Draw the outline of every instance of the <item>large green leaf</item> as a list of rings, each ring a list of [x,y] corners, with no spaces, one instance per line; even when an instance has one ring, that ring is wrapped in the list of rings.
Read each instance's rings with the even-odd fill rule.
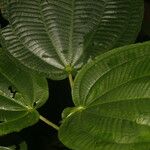
[[[36,123],[39,119],[39,115],[37,111],[35,110],[45,103],[48,97],[48,88],[46,79],[37,75],[30,73],[24,71],[16,66],[8,57],[2,49],[0,49],[0,135],[7,134],[15,131],[19,131],[24,128]]]
[[[13,0],[1,0],[2,10],[9,21],[10,25],[3,29],[1,34],[4,41],[2,43],[9,52],[13,56],[26,66],[43,73],[54,79],[61,79],[66,77],[69,72],[75,72],[89,59],[107,50],[134,42],[140,28],[143,14],[143,0],[92,0],[94,1],[86,0]]]
[[[62,142],[66,145],[72,149],[77,150],[150,150],[150,41],[142,44],[137,44],[119,48],[113,50],[101,55],[90,62],[80,71],[76,78],[72,93],[74,102],[75,104],[75,108],[67,108],[63,113],[63,117],[64,119],[59,131],[59,137]]]

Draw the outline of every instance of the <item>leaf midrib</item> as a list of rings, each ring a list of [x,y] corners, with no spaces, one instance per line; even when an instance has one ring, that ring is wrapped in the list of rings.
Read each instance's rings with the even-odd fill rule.
[[[0,96],[0,97],[4,97],[5,99],[9,99],[8,100],[13,102],[19,105],[24,108],[26,109],[20,109],[19,111],[23,111],[28,109],[28,107],[24,105],[18,101],[17,101],[14,99],[6,95],[5,96],[1,95]],[[15,110],[17,111],[19,110]]]
[[[7,123],[10,123],[23,118],[29,114],[30,112],[27,111],[26,113],[20,116],[9,121],[5,121],[2,123],[0,123],[0,126]]]
[[[119,85],[112,89],[108,91],[107,91],[93,100],[92,103],[87,104],[89,105],[85,105],[87,106],[92,105],[93,102],[94,103],[100,99],[114,90],[115,90],[133,81],[134,81],[145,78],[150,77],[150,75],[145,75],[138,78],[135,78],[131,80],[126,81],[128,82],[124,82],[124,83]],[[117,101],[116,100],[116,102],[117,102]],[[106,103],[107,103],[107,102],[106,101]],[[109,102],[108,101],[108,103],[109,103]]]
[[[74,24],[74,20],[75,6],[75,0],[72,0],[72,9],[71,13],[72,11],[71,16],[70,27],[69,38],[69,42],[68,49],[70,53],[69,54],[69,60],[71,60],[71,62],[69,63],[72,63],[73,59],[72,60],[73,54],[73,38]],[[71,65],[71,64],[67,64],[70,65]]]
[[[98,103],[93,105],[90,105],[86,108],[91,108],[96,106],[99,105],[104,105],[109,104],[118,103],[123,102],[121,103],[127,102],[131,102],[129,101],[133,102],[135,99],[135,101],[140,100],[150,100],[150,98],[148,97],[144,97],[136,98],[138,97],[134,98],[122,99],[115,101],[111,101],[102,103]]]
[[[58,50],[57,49],[53,43],[52,41],[51,43],[53,47],[53,51],[54,49],[56,53],[59,57],[65,68],[66,64],[67,66],[66,60],[61,52]],[[41,16],[42,22],[45,28],[44,28],[49,38],[50,40],[51,38],[51,37],[47,29],[47,26],[44,20],[44,16],[43,16],[41,4],[43,2],[40,2],[39,5],[40,12]],[[47,1],[47,3],[48,3],[48,2]]]
[[[150,128],[150,126],[145,124],[138,124],[136,121],[137,118],[135,118],[132,120],[125,118],[121,119],[123,118],[113,117],[115,116],[111,117],[113,116],[107,116],[100,114],[98,114],[86,111],[88,112],[85,113],[90,114],[91,114],[98,117],[99,118],[103,117],[104,118],[108,118],[109,120],[109,118],[113,119],[117,119],[121,121],[126,121],[134,123],[138,126],[140,125],[141,126],[145,127],[145,126]],[[135,119],[135,120],[134,121],[134,119]]]
[[[84,47],[84,51],[87,50],[88,47],[91,41],[96,33],[96,31],[98,31],[99,28],[98,28],[100,25],[102,18],[102,17],[99,19],[99,22],[97,26],[96,30],[93,31],[91,35],[90,36],[90,37],[86,43],[86,45]],[[102,12],[102,16],[104,15],[104,12],[106,8],[108,1],[108,0],[103,1],[105,2]]]

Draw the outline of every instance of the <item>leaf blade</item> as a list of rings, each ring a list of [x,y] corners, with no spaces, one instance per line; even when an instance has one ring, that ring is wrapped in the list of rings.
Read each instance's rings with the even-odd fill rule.
[[[70,66],[72,72],[76,72],[79,69],[92,57],[116,47],[131,43],[133,42],[136,37],[140,27],[142,19],[143,11],[143,0],[134,0],[134,2],[127,0],[123,1],[115,0],[116,1],[109,0],[105,1],[99,0],[95,0],[91,2],[87,0],[69,1],[62,0],[60,1],[48,0],[41,1],[37,0],[33,2],[29,1],[21,1],[13,1],[5,2],[6,13],[10,21],[10,24],[13,31],[14,38],[18,40],[17,43],[22,44],[22,47],[13,51],[8,47],[8,51],[21,62],[27,66],[37,71],[39,71],[49,76],[54,79],[62,79],[68,77],[67,66]],[[9,46],[10,41],[5,33],[5,28],[2,32],[2,36],[7,42]],[[29,57],[34,58],[32,61]],[[22,48],[26,51],[22,52]],[[48,68],[52,68],[50,72]],[[45,65],[45,67],[41,67]]]
[[[15,114],[13,117],[15,118],[10,118],[12,119],[7,121],[6,119],[4,122],[0,123],[0,135],[4,135],[14,132],[19,132],[24,128],[31,126],[38,122],[39,118],[39,115],[37,111],[36,110],[29,112],[25,112],[24,115],[21,116],[17,118],[16,118]]]
[[[16,66],[16,64],[12,62],[3,49],[0,49],[0,135],[3,135],[8,134],[14,132],[18,132],[24,128],[25,128],[34,124],[39,120],[39,115],[36,109],[40,107],[45,103],[48,98],[48,88],[46,79],[42,77],[37,74],[35,74],[30,71],[30,73],[25,71],[22,69]]]
[[[146,42],[144,43],[131,45],[115,49],[111,51],[99,56],[92,60],[86,65],[81,70],[77,76],[75,80],[74,85],[72,92],[75,107],[64,110],[64,119],[59,131],[59,137],[61,141],[71,149],[100,150],[121,150],[119,149],[127,150],[131,149],[135,150],[144,149],[144,150],[149,149],[150,137],[150,67],[150,52],[149,50],[150,46],[150,42]]]

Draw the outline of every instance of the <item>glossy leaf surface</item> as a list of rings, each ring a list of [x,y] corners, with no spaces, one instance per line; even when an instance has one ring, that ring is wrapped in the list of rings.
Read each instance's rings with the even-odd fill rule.
[[[35,110],[44,104],[48,98],[48,88],[46,79],[43,78],[38,75],[26,72],[19,68],[13,63],[12,62],[2,49],[0,49],[0,135],[2,135],[17,131],[19,131],[24,128],[30,126],[34,124],[38,121],[39,117],[39,113]]]
[[[39,72],[41,72],[54,79],[62,79],[66,77],[69,72],[75,72],[88,60],[107,50],[134,42],[140,28],[143,14],[143,0],[122,0],[124,1],[116,0],[92,0],[94,1],[86,0],[33,0],[35,1],[27,0],[1,0],[2,9],[4,14],[11,24],[2,30],[3,45],[9,52],[13,56],[23,64]]]
[[[150,149],[150,42],[146,42],[146,43],[131,45],[124,47],[118,48],[101,55],[90,62],[80,71],[76,78],[72,93],[74,102],[76,107],[74,108],[68,108],[64,111],[63,116],[64,119],[59,131],[59,138],[65,145],[74,150],[142,150],[146,150]]]

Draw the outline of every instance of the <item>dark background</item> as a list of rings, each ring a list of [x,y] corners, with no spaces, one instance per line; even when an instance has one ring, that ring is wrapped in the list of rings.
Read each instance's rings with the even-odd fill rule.
[[[58,139],[57,136],[57,132],[53,129],[44,123],[40,121],[35,125],[22,130],[20,133],[15,133],[0,137],[0,145],[7,146],[13,145],[15,144],[16,145],[18,150],[19,150],[19,148],[18,144],[23,140],[27,141],[28,146],[28,150],[68,150],[68,149],[64,147]],[[69,84],[68,79],[67,79],[60,81],[53,81],[48,79],[49,87],[49,99],[45,105],[37,111],[41,112],[39,113],[53,122],[59,125],[60,123],[61,117],[61,113],[64,109],[65,108],[69,106],[73,106],[73,104],[70,93],[71,93]],[[145,0],[145,12],[142,27],[136,42],[140,42],[150,40],[150,0]],[[5,27],[8,23],[0,14],[1,27]]]

